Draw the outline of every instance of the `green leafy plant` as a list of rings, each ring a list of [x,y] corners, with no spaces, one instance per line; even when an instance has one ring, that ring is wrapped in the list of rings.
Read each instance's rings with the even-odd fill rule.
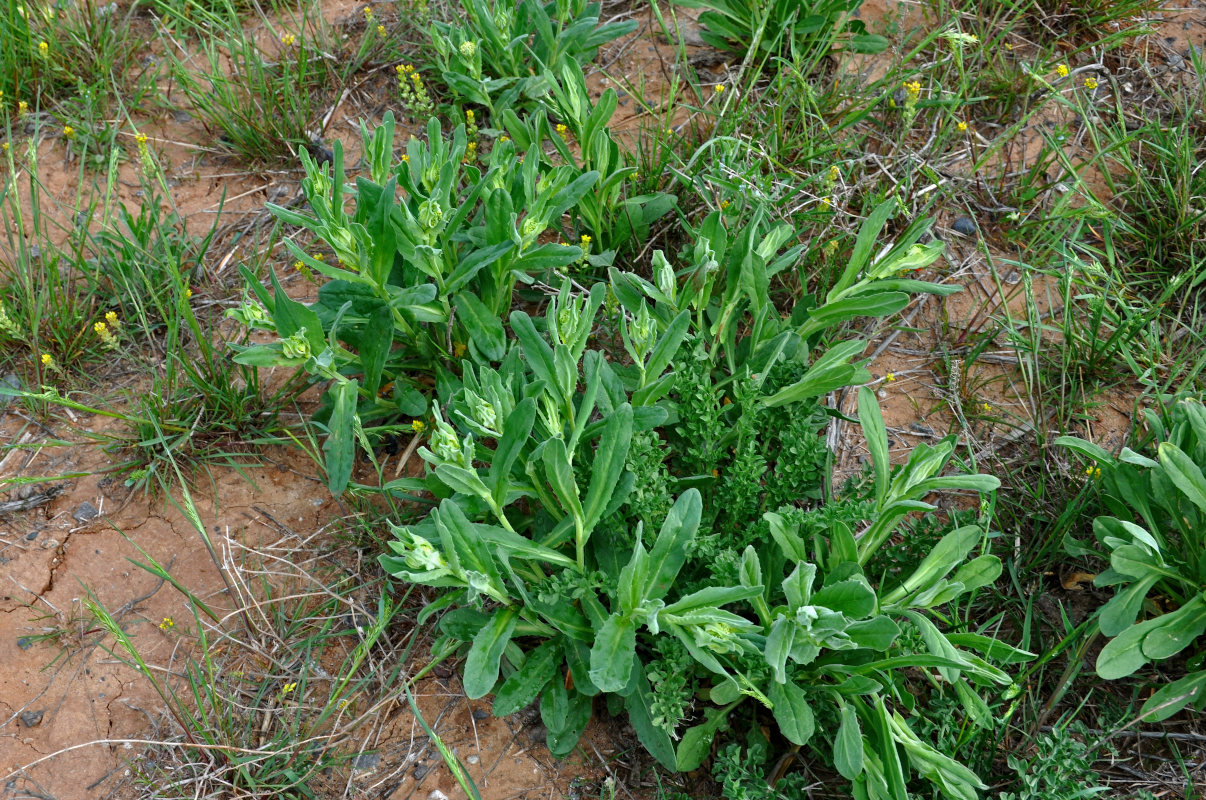
[[[551,0],[547,3],[531,0],[510,3],[497,0],[465,0],[463,21],[456,23],[435,23],[432,29],[435,63],[446,84],[460,101],[475,104],[496,112],[530,105],[550,90],[549,74],[560,75],[568,62],[585,63],[592,61],[599,46],[636,30],[636,21],[599,25],[600,4],[580,0]]]
[[[1199,637],[1206,629],[1206,601],[1200,588],[1206,584],[1206,488],[1206,409],[1198,399],[1178,400],[1165,419],[1150,409],[1144,415],[1156,452],[1155,460],[1126,447],[1116,456],[1091,443],[1074,437],[1062,437],[1056,441],[1094,460],[1088,471],[1091,480],[1101,480],[1103,499],[1111,515],[1096,517],[1093,527],[1097,539],[1111,566],[1095,579],[1095,585],[1116,587],[1114,597],[1101,609],[1098,624],[1102,633],[1112,639],[1099,654],[1096,665],[1099,676],[1116,680],[1133,674],[1150,662],[1169,659],[1190,648],[1199,647]],[[1143,704],[1141,718],[1156,721],[1165,719],[1190,704],[1200,710],[1204,705],[1201,688],[1206,684],[1206,670],[1197,669],[1201,654],[1195,650],[1188,675],[1162,687]],[[1076,553],[1093,552],[1073,542]]]
[[[705,26],[701,36],[706,43],[718,49],[749,53],[760,60],[768,55],[788,51],[810,60],[829,50],[837,36],[851,51],[869,53],[882,52],[888,44],[884,37],[867,33],[864,22],[848,16],[861,5],[862,0],[819,0],[814,3],[801,3],[797,0],[771,0],[765,3],[754,0],[674,0],[675,4],[686,7],[707,9],[700,16],[700,22]],[[844,21],[839,32],[834,30],[840,19]]]
[[[609,87],[592,104],[581,67],[568,57],[559,75],[546,73],[549,90],[540,109],[522,118],[510,107],[501,113],[501,123],[519,149],[528,150],[534,144],[550,141],[555,152],[547,156],[550,165],[563,164],[575,166],[582,172],[596,171],[600,178],[572,209],[579,228],[588,233],[588,239],[578,238],[579,244],[589,251],[597,251],[587,257],[593,266],[610,266],[617,250],[633,240],[638,242],[648,239],[651,224],[675,208],[676,196],[660,192],[628,196],[626,188],[636,171],[611,134],[608,125],[617,106],[617,92]],[[563,121],[556,125],[550,124],[549,117]]]
[[[991,491],[998,483],[989,475],[942,475],[954,451],[954,438],[916,449],[903,468],[890,472],[884,424],[870,390],[860,391],[860,415],[875,467],[875,496],[863,502],[808,503],[809,488],[821,483],[823,448],[812,451],[812,472],[793,485],[787,504],[771,490],[782,471],[795,478],[803,459],[788,456],[771,465],[749,442],[783,419],[774,410],[806,416],[817,412],[816,397],[866,375],[850,361],[864,345],[847,342],[811,360],[803,335],[860,314],[857,296],[868,313],[881,313],[872,276],[922,255],[907,247],[861,274],[866,256],[827,304],[802,312],[803,322],[755,311],[750,299],[766,296],[736,273],[721,281],[714,250],[704,247],[695,269],[678,276],[662,256],[656,286],[613,270],[611,288],[622,309],[617,326],[631,365],[617,366],[586,345],[608,291],[602,284],[578,294],[566,283],[541,320],[515,310],[509,319],[516,341],[498,367],[466,363],[461,382],[447,384],[428,444],[418,452],[431,465],[427,477],[396,480],[387,488],[442,497],[428,518],[398,528],[382,566],[402,580],[451,590],[424,615],[442,612],[443,653],[466,647],[464,686],[471,698],[495,692],[495,714],[510,714],[538,698],[553,753],[570,752],[590,719],[593,695],[605,694],[613,708],[624,708],[645,747],[667,768],[693,770],[707,757],[716,734],[747,698],[773,719],[785,742],[802,746],[814,740],[841,773],[873,796],[901,796],[911,771],[930,780],[950,798],[971,798],[983,785],[969,770],[920,740],[889,704],[906,700],[906,668],[935,671],[930,679],[953,683],[970,717],[985,724],[991,715],[971,684],[1009,684],[1009,677],[984,659],[1028,657],[987,636],[941,633],[929,610],[996,579],[1001,562],[988,554],[958,566],[985,541],[980,527],[951,530],[913,571],[890,584],[875,586],[862,570],[907,513],[935,509],[921,498],[940,490]],[[745,269],[765,273],[785,236],[780,231],[760,241],[746,234],[733,244]],[[878,209],[862,236],[866,252],[888,213]],[[836,729],[818,730],[813,705],[842,721]],[[688,716],[683,697],[710,697],[712,707]],[[719,435],[715,443],[701,442],[696,424]],[[669,678],[686,667],[688,681]]]
[[[238,349],[237,362],[257,366],[301,366],[321,380],[334,380],[323,419],[330,431],[326,449],[329,485],[338,493],[348,485],[356,440],[368,422],[395,423],[399,417],[425,417],[431,376],[441,380],[462,353],[479,364],[499,361],[507,351],[502,316],[510,309],[515,285],[579,260],[581,248],[542,239],[598,180],[598,172],[543,165],[536,142],[523,154],[510,142],[494,147],[485,170],[466,162],[466,130],[459,125],[450,141],[443,140],[438,120],[429,122],[427,142],[411,138],[404,161],[393,163],[393,116],[371,134],[363,130],[368,174],[347,185],[341,146],[336,142],[333,161],[319,165],[303,153],[306,176],[302,181],[313,215],[269,206],[283,222],[308,230],[336,253],[338,265],[320,262],[290,240],[286,242],[298,262],[328,277],[312,307],[297,303],[278,290],[272,295],[249,273],[246,277],[257,296],[234,314],[251,326],[276,330],[282,341]],[[351,214],[345,208],[345,199],[356,201]]]

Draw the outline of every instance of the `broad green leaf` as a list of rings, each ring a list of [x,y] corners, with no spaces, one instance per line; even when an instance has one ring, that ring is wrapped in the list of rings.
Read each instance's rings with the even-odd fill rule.
[[[1202,511],[1206,511],[1206,478],[1196,463],[1179,448],[1170,442],[1162,442],[1158,448],[1159,459],[1165,473],[1183,494]]]
[[[642,600],[662,599],[667,593],[686,559],[688,545],[694,538],[700,522],[702,510],[702,499],[698,489],[691,488],[682,494],[671,509],[664,522],[649,556],[648,580],[642,593]]]
[[[543,451],[544,474],[562,506],[578,520],[583,519],[583,510],[578,493],[578,489],[563,439],[550,439],[545,444]]]
[[[592,467],[591,479],[583,507],[585,530],[588,536],[600,520],[612,497],[624,469],[631,443],[633,431],[633,411],[631,405],[625,403],[615,410],[609,417],[600,438]]]
[[[807,744],[815,730],[814,718],[805,691],[790,680],[785,685],[773,682],[767,686],[766,693],[773,706],[773,713],[783,735],[794,744],[802,746]]]
[[[963,591],[971,591],[994,583],[1002,572],[1002,564],[999,557],[989,554],[985,554],[974,559],[960,567],[952,577],[952,581],[963,584]]]
[[[676,753],[676,771],[681,772],[689,772],[699,768],[710,753],[716,733],[723,727],[727,727],[727,717],[734,704],[724,708],[705,708],[705,722],[687,729],[683,734]]]
[[[481,355],[491,362],[500,361],[505,354],[506,343],[505,332],[501,319],[487,308],[472,292],[459,292],[454,299],[457,312],[457,319],[464,325],[472,344]]]
[[[1144,655],[1153,660],[1163,660],[1176,654],[1194,642],[1206,629],[1206,602],[1199,593],[1178,610],[1158,618],[1161,624],[1153,628],[1143,640],[1142,649]]]
[[[854,620],[863,619],[875,611],[877,600],[875,591],[864,580],[850,579],[825,586],[814,594],[811,601],[812,605],[828,608],[842,613]]]
[[[334,402],[328,426],[328,435],[323,447],[325,466],[328,478],[328,488],[336,497],[340,496],[346,488],[351,477],[354,460],[354,454],[357,394],[357,381],[352,379],[337,384],[332,390]]]
[[[1104,679],[1113,680],[1131,675],[1149,661],[1142,648],[1144,638],[1163,622],[1161,617],[1133,625],[1108,642],[1099,654],[1096,663],[1097,674]]]
[[[852,705],[843,702],[840,709],[841,721],[834,743],[834,764],[840,774],[851,781],[863,772],[863,739],[856,712]]]
[[[540,709],[542,721],[547,729],[546,744],[553,755],[560,758],[569,755],[577,744],[590,719],[592,704],[591,698],[574,690],[567,690],[561,680],[551,680],[542,692]]]
[[[1115,637],[1134,624],[1142,607],[1148,593],[1160,580],[1160,574],[1148,574],[1115,594],[1102,608],[1099,615],[1099,625],[1101,633],[1108,637]]]
[[[784,685],[788,679],[786,668],[787,660],[793,645],[795,633],[799,625],[792,619],[780,614],[773,622],[765,643],[765,660],[770,667],[775,681]]]
[[[603,692],[619,692],[628,684],[635,655],[635,642],[636,625],[630,617],[613,613],[607,620],[597,634],[590,656],[590,679]]]
[[[514,607],[497,610],[488,624],[481,629],[475,637],[465,663],[463,683],[466,695],[473,699],[480,698],[491,692],[497,682],[502,654],[510,640],[518,619],[518,609]]]
[[[549,682],[557,677],[557,668],[560,662],[561,651],[557,640],[549,640],[544,642],[528,654],[522,667],[510,675],[499,688],[493,704],[493,712],[496,717],[504,717],[517,712],[534,701]]]
[[[860,387],[858,394],[858,406],[860,423],[871,457],[874,469],[877,506],[882,507],[889,488],[889,479],[890,463],[888,441],[885,424],[875,394],[868,387]]]
[[[860,273],[867,265],[873,247],[887,221],[892,215],[896,201],[889,198],[875,208],[860,228],[848,265],[839,279],[828,294],[827,300],[835,300],[850,287],[854,284]]]
[[[1206,670],[1196,672],[1162,687],[1144,703],[1140,715],[1144,722],[1153,723],[1167,719],[1188,705],[1199,701],[1206,686]]]
[[[766,406],[775,407],[823,395],[831,391],[857,383],[867,372],[862,367],[846,363],[852,358],[866,350],[866,343],[860,340],[853,340],[834,345],[811,365],[803,378],[795,384],[782,389],[763,401]]]
[[[490,493],[497,504],[501,507],[505,501],[509,478],[512,467],[528,441],[537,413],[535,398],[527,397],[517,404],[504,422],[502,434],[490,466],[488,477]]]
[[[629,714],[629,721],[646,750],[666,769],[673,771],[676,766],[676,756],[673,743],[668,734],[653,722],[652,704],[653,695],[643,667],[639,659],[634,656],[629,684],[626,688],[625,706]]]

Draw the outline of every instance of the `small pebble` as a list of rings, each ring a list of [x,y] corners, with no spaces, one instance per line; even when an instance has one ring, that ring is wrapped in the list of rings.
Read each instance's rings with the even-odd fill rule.
[[[352,759],[352,766],[354,770],[361,771],[371,771],[377,768],[380,762],[380,753],[364,753],[356,756]]]
[[[43,719],[45,710],[38,710],[36,711],[30,711],[22,712],[19,716],[20,721],[24,727],[29,728],[35,727],[41,723]]]
[[[467,757],[466,762],[470,765],[476,765],[480,762],[480,758],[475,755]]]
[[[1005,283],[1009,285],[1015,285],[1020,282],[1020,273],[1016,270],[1010,270],[1004,277]]]
[[[38,531],[34,531],[26,535],[25,538],[28,541],[32,541],[36,539],[38,535]]]
[[[978,231],[975,221],[971,217],[965,216],[960,216],[955,219],[952,224],[952,230],[957,233],[966,236],[975,236]]]
[[[60,546],[60,542],[54,538],[48,538],[41,541],[41,546],[45,549],[54,549]]]
[[[87,501],[83,501],[71,516],[79,523],[84,523],[96,518],[99,514],[99,510],[94,505]]]
[[[877,395],[881,400],[888,398],[888,394],[885,390],[881,389],[877,391]]]
[[[25,650],[30,649],[33,645],[33,640],[29,637],[22,637],[17,639],[17,645],[20,649]]]
[[[474,709],[472,712],[472,716],[474,720],[481,721],[488,719],[490,717],[490,713],[488,711],[481,709]]]
[[[449,800],[448,796],[441,791],[437,789],[431,792],[428,796],[428,800]]]

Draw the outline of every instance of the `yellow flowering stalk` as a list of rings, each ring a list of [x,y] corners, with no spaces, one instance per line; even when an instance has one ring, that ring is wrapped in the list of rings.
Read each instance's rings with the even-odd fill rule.
[[[968,125],[965,121],[959,120],[956,125],[957,130],[961,133],[966,133],[968,129]]]
[[[379,24],[376,29],[378,36],[382,37],[386,36],[386,29],[384,25]]]
[[[293,47],[296,41],[295,35],[291,34],[286,34],[280,37],[280,41],[283,46],[287,48]]]
[[[144,174],[148,177],[153,177],[156,171],[157,166],[148,146],[148,137],[142,133],[138,133],[135,138],[137,143],[138,155]]]
[[[1057,75],[1062,78],[1069,76],[1069,67],[1065,64],[1062,63],[1057,66],[1055,70]]]
[[[75,136],[75,131],[73,127],[69,125],[63,127],[63,136],[69,140],[74,140]]]
[[[38,46],[39,54],[43,59],[47,59],[49,56],[49,44],[45,41],[41,41]]]
[[[1091,90],[1095,90],[1098,86],[1098,82],[1096,78],[1091,76],[1085,78],[1084,83],[1085,88]]]
[[[0,304],[0,332],[2,332],[11,338],[16,339],[21,338],[19,330],[15,324],[7,314],[3,306]]]
[[[586,263],[590,253],[591,247],[592,237],[584,234],[580,238],[580,247],[582,250],[582,254],[579,260],[579,264],[583,265]]]
[[[413,118],[428,117],[433,113],[434,107],[428,95],[420,74],[412,65],[399,65],[395,68],[398,76],[398,85],[399,95],[403,105]]]
[[[419,434],[423,433],[426,427],[425,423],[421,420],[416,419],[412,421],[411,426],[414,433]]]
[[[62,374],[62,370],[57,364],[52,355],[48,353],[43,353],[40,358],[40,361],[43,367],[48,371],[58,374]]]
[[[159,626],[160,630],[166,632],[170,630],[175,627],[174,620],[170,617],[164,617],[162,621]]]
[[[93,330],[100,339],[104,348],[111,350],[118,348],[118,341],[113,332],[109,328],[106,322],[98,321],[93,326]]]

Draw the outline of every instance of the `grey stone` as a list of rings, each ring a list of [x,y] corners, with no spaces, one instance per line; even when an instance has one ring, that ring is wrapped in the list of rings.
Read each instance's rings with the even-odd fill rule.
[[[38,710],[36,711],[30,711],[22,712],[19,716],[20,721],[24,727],[29,728],[35,727],[41,723],[43,719],[45,710]]]
[[[374,770],[379,766],[381,758],[379,753],[365,753],[355,756],[352,760],[352,766],[354,770],[361,771],[370,771]]]
[[[965,236],[975,236],[978,231],[977,225],[971,217],[965,215],[956,218],[952,224],[952,230],[955,232]]]
[[[475,755],[471,755],[466,758],[466,763],[470,765],[476,765],[481,762],[479,756]]]
[[[428,796],[427,800],[449,800],[449,798],[446,794],[441,791],[437,789],[432,791]]]
[[[488,711],[481,709],[474,709],[472,712],[472,716],[474,720],[481,721],[488,719],[490,717],[490,713]]]
[[[80,504],[72,515],[75,520],[80,523],[84,523],[93,520],[99,515],[99,511],[94,505],[87,501],[85,501]]]
[[[20,649],[24,650],[28,650],[32,647],[34,643],[31,637],[22,637],[17,639],[17,645]]]

